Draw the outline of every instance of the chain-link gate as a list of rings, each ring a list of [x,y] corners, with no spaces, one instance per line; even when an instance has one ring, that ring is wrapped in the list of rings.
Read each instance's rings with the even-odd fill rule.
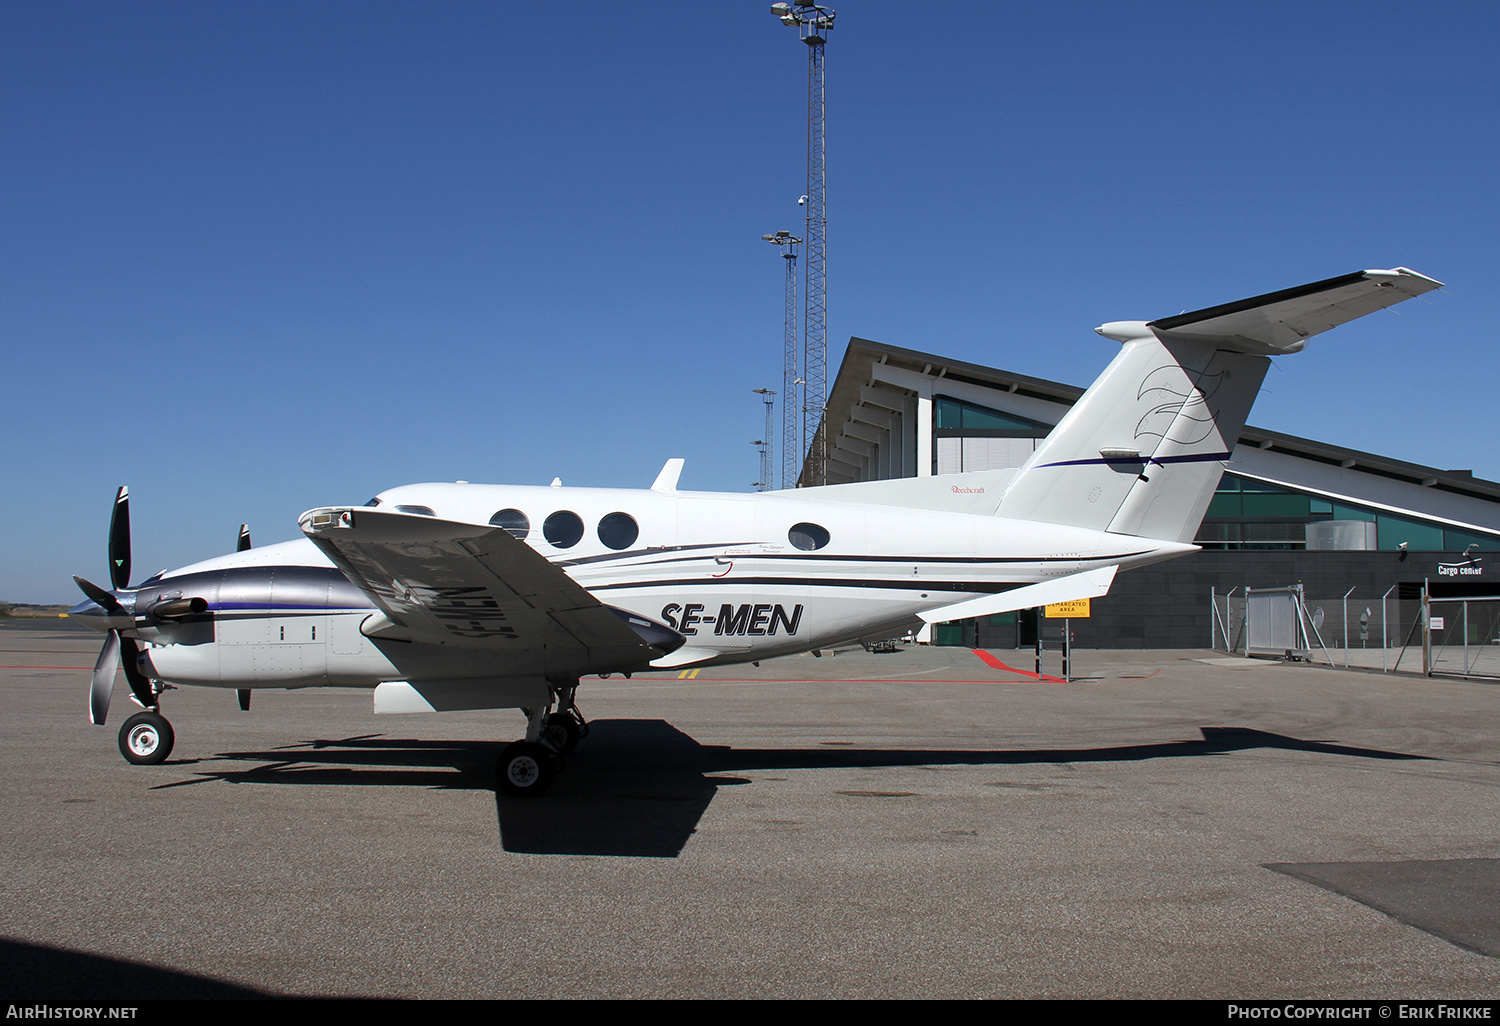
[[[1479,677],[1500,679],[1500,597],[1435,598],[1427,596],[1428,624],[1424,662],[1427,673],[1434,676]]]
[[[1404,667],[1436,676],[1500,679],[1500,596],[1433,596],[1427,583],[1411,582],[1393,585],[1378,595],[1360,595],[1357,586],[1340,595],[1307,597],[1301,585],[1270,589],[1236,588],[1223,595],[1211,590],[1211,647],[1231,653],[1309,659],[1332,666],[1361,667],[1394,672]]]

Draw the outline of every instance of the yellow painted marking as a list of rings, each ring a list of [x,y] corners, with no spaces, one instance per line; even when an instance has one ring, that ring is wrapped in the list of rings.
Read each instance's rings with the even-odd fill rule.
[[[697,677],[700,668],[681,671],[678,676],[678,679],[692,679]]]

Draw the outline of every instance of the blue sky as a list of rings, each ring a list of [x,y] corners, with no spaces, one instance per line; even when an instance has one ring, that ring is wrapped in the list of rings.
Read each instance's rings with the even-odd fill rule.
[[[74,602],[73,572],[104,582],[107,516],[116,486],[131,485],[136,577],[227,551],[242,520],[261,544],[293,537],[299,512],[424,479],[645,487],[667,457],[687,457],[683,487],[745,491],[756,478],[763,409],[751,388],[780,386],[782,265],[761,234],[800,227],[805,170],[805,49],[760,0],[689,5],[461,3],[1,3],[0,296],[7,436],[0,460],[0,599]],[[830,364],[852,335],[1083,386],[1113,354],[1091,327],[1108,320],[1165,316],[1368,267],[1408,266],[1449,283],[1449,289],[1341,328],[1271,371],[1251,423],[1412,461],[1500,479],[1491,391],[1500,374],[1490,323],[1500,306],[1496,47],[1500,5],[1489,3],[1034,4],[842,0],[827,50]]]

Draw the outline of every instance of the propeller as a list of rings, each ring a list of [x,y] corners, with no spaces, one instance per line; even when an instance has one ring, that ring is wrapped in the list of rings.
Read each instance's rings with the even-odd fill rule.
[[[110,629],[93,671],[90,693],[90,721],[97,726],[105,723],[112,693],[121,646],[121,635],[118,630]]]
[[[80,577],[73,577],[82,592],[104,611],[109,626],[104,644],[95,665],[90,686],[89,712],[91,722],[97,725],[105,724],[113,688],[116,666],[122,668],[133,694],[145,708],[155,708],[156,700],[149,678],[138,668],[140,649],[136,641],[123,635],[122,629],[133,624],[133,613],[121,602],[117,592],[128,589],[131,564],[128,489],[123,485],[117,493],[110,524],[108,543],[111,583],[115,591],[108,591]]]
[[[139,669],[138,660],[140,650],[136,640],[124,636],[118,629],[110,629],[94,669],[90,693],[90,721],[98,726],[105,723],[113,687],[116,665],[123,669],[128,683],[137,701],[145,708],[155,708],[157,700],[148,677]]]
[[[117,590],[128,588],[131,566],[131,550],[128,490],[128,486],[121,486],[118,490],[111,519],[108,547],[112,587]]]
[[[250,531],[247,524],[241,524],[239,534],[236,552],[242,552],[252,548]],[[237,695],[239,706],[242,711],[249,711],[251,699],[251,689],[237,689]]]
[[[103,608],[112,618],[117,616],[128,617],[128,613],[113,594],[74,574],[75,582],[88,598]]]

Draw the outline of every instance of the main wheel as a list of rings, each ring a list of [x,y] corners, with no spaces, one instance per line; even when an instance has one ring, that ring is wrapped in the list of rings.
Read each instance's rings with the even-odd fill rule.
[[[139,765],[152,765],[161,763],[168,757],[174,745],[175,735],[170,723],[157,713],[148,711],[135,714],[125,721],[119,733],[119,749],[128,762]]]
[[[508,795],[516,797],[527,797],[541,794],[546,789],[554,774],[556,757],[544,745],[518,741],[507,747],[499,758],[497,765],[498,782],[502,791]]]
[[[568,755],[576,748],[582,734],[577,721],[573,715],[563,712],[554,712],[548,716],[547,723],[543,730],[543,738],[561,754]]]

